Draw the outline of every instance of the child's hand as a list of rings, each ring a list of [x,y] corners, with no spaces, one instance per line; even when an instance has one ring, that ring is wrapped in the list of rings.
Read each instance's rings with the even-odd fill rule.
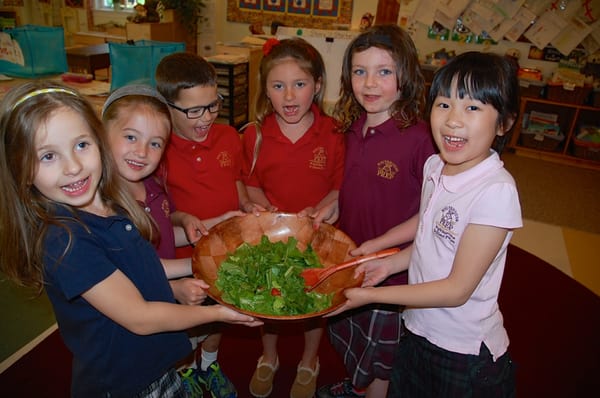
[[[354,276],[357,277],[362,273],[364,273],[364,277],[362,287],[369,287],[374,286],[380,283],[386,279],[390,275],[389,268],[389,258],[382,259],[378,259],[366,262],[356,267],[355,271]]]
[[[174,294],[175,298],[179,303],[189,305],[197,305],[202,303],[207,296],[206,290],[210,286],[202,280],[193,278],[181,278],[181,279],[169,281]]]
[[[360,246],[350,252],[350,255],[355,256],[360,256],[370,254],[375,252],[380,249],[379,248],[375,246],[372,240],[368,240],[364,242],[360,245]]]
[[[277,212],[278,210],[278,208],[270,204],[265,208],[267,210],[265,211],[273,212]]]
[[[238,312],[230,308],[226,307],[222,305],[214,305],[215,309],[219,312],[218,316],[220,321],[233,324],[239,324],[252,327],[259,326],[263,325],[263,322],[258,319]]]
[[[338,219],[339,215],[339,206],[337,198],[330,203],[320,209],[309,215],[314,218],[313,223],[314,230],[320,228],[321,221],[332,225]]]
[[[241,207],[241,210],[246,213],[251,213],[255,215],[255,216],[259,216],[261,211],[267,211],[267,210],[268,209],[256,203],[250,201],[246,201]],[[276,208],[272,207],[271,208],[276,210]],[[274,211],[269,209],[268,211]]]
[[[300,217],[312,217],[313,214],[315,214],[315,211],[314,207],[311,206],[304,209],[297,213],[297,216]]]
[[[334,311],[324,316],[327,317],[331,317],[339,314],[346,311],[366,305],[372,303],[371,296],[370,294],[373,288],[350,288],[343,291],[343,293],[347,299],[341,307]]]
[[[231,218],[238,216],[244,216],[247,214],[239,210],[232,210],[234,211],[229,211],[223,214],[219,217],[219,222],[222,222]]]
[[[194,244],[204,235],[208,235],[208,230],[201,220],[194,216],[190,214],[186,214],[181,217],[181,223],[186,235],[187,239],[190,244]]]

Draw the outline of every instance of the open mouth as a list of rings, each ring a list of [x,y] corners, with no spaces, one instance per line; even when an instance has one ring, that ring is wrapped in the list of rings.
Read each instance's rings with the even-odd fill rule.
[[[124,161],[129,165],[129,167],[135,170],[139,170],[143,169],[146,165],[147,164],[143,163],[127,159],[127,160]]]
[[[297,106],[284,106],[283,109],[284,114],[287,116],[293,116],[296,114],[297,114],[299,107]]]
[[[74,182],[74,183],[62,186],[61,189],[71,195],[82,193],[86,191],[87,191],[87,187],[89,186],[90,177],[85,177],[87,178]]]
[[[448,147],[457,148],[461,148],[466,144],[467,140],[463,138],[453,136],[449,136],[445,135],[443,138],[445,143]]]

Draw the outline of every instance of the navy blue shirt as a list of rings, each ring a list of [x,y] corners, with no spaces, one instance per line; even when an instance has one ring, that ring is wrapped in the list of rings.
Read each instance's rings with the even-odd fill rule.
[[[126,216],[101,217],[85,212],[76,212],[82,223],[77,222],[65,208],[57,207],[57,216],[70,217],[65,223],[72,230],[70,250],[64,253],[69,241],[69,235],[64,228],[51,225],[45,238],[45,252],[44,261],[46,290],[53,307],[63,340],[73,354],[72,397],[129,397],[139,392],[164,374],[191,351],[191,346],[185,332],[166,332],[143,336],[132,333],[98,311],[81,296],[85,292],[118,270],[122,272],[135,284],[145,300],[176,303],[163,268],[153,246],[140,235],[136,227]]]

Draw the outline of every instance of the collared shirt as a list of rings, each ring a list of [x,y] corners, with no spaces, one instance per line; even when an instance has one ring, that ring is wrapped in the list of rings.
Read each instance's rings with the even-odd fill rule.
[[[297,142],[293,143],[282,133],[274,114],[267,115],[261,127],[262,143],[253,173],[248,177],[254,155],[254,148],[256,137],[255,125],[248,126],[243,135],[244,159],[244,181],[249,186],[262,188],[269,202],[281,211],[294,213],[319,203],[331,190],[339,190],[342,182],[344,158],[344,135],[336,132],[333,119],[321,113],[314,103],[311,108],[315,120],[311,126]]]
[[[165,190],[164,186],[159,182],[155,176],[150,176],[143,181],[146,192],[146,199],[144,205],[145,210],[149,213],[155,222],[161,235],[157,242],[153,242],[160,258],[169,259],[175,258],[175,242],[173,226],[170,217],[171,213],[175,211],[174,204]]]
[[[489,157],[474,167],[457,175],[451,176],[441,175],[444,163],[438,155],[432,156],[425,165],[425,181],[421,199],[420,222],[409,266],[409,283],[414,284],[443,279],[450,273],[463,232],[469,224],[488,225],[511,230],[522,226],[520,205],[515,183],[512,177],[505,169],[496,152],[491,151]],[[432,343],[444,349],[458,353],[478,355],[482,341],[487,346],[495,359],[502,355],[508,347],[508,338],[497,301],[505,264],[507,246],[513,234],[509,231],[499,251],[477,287],[467,302],[459,307],[445,308],[407,309],[404,313],[405,324],[412,332],[426,338]]]
[[[72,231],[71,237],[62,227],[50,225],[44,243],[44,273],[47,294],[53,306],[60,332],[65,344],[73,354],[72,397],[105,397],[108,392],[114,397],[131,397],[162,376],[192,349],[185,332],[164,332],[143,336],[131,332],[104,315],[83,298],[82,294],[119,270],[135,285],[145,300],[176,303],[163,268],[153,246],[140,235],[136,227],[128,218],[121,215],[102,217],[82,211],[75,212],[80,222],[63,207],[57,206],[56,213]],[[70,239],[70,250],[65,251]]]
[[[344,175],[340,195],[340,210],[339,227],[351,237],[357,245],[381,235],[390,229],[417,214],[419,207],[424,162],[435,150],[428,124],[422,121],[405,129],[399,129],[394,120],[390,119],[378,126],[369,127],[364,138],[362,132],[366,119],[366,114],[355,121],[346,133],[346,155]],[[389,283],[407,283],[406,272],[388,279]]]
[[[241,141],[237,132],[233,127],[227,125],[213,124],[205,141],[201,142],[191,141],[172,134],[165,155],[167,189],[177,209],[195,216],[202,220],[219,216],[229,211],[239,210],[240,206],[236,182],[241,180],[242,158]],[[192,253],[191,247],[176,249],[177,257],[189,257]]]

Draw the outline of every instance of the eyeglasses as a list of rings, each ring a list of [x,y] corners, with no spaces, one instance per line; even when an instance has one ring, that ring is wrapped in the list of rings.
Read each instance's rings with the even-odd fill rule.
[[[223,100],[223,98],[219,93],[217,100],[208,105],[204,106],[197,106],[185,109],[178,106],[171,102],[166,102],[169,106],[185,114],[188,119],[196,119],[202,117],[207,110],[212,114],[217,113],[220,111]]]

